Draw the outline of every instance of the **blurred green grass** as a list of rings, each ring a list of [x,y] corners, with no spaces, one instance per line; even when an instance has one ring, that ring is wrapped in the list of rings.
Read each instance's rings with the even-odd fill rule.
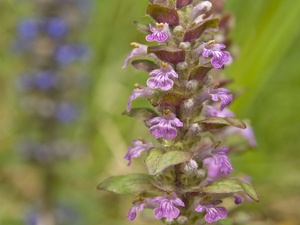
[[[294,199],[299,200],[300,190],[299,166],[300,162],[300,141],[299,137],[300,125],[299,115],[300,107],[299,99],[300,93],[300,43],[300,28],[298,24],[300,20],[300,2],[291,0],[262,0],[254,2],[250,0],[227,0],[227,9],[236,15],[236,25],[231,35],[239,49],[239,55],[236,61],[224,71],[236,81],[231,88],[241,93],[231,107],[239,118],[250,118],[258,140],[259,148],[234,157],[233,163],[236,170],[250,175],[262,198],[261,203],[252,203],[240,207],[260,214],[262,218],[271,218],[279,221],[284,220],[300,221],[300,219]],[[128,169],[123,157],[132,139],[140,136],[149,137],[147,130],[140,123],[120,115],[124,109],[133,84],[137,82],[143,83],[147,76],[130,68],[121,70],[122,62],[131,49],[129,43],[133,41],[144,43],[144,35],[136,31],[132,21],[143,19],[147,1],[102,0],[94,1],[91,13],[91,20],[84,37],[85,41],[92,48],[93,56],[88,69],[92,80],[85,102],[88,110],[82,124],[77,128],[90,144],[90,153],[80,160],[61,163],[56,168],[59,179],[57,197],[79,208],[85,218],[85,224],[106,225],[131,224],[125,219],[126,212],[131,206],[132,199],[127,197],[118,197],[111,194],[97,191],[95,187],[101,180],[111,175],[145,171],[141,160]],[[0,75],[1,144],[0,159],[1,190],[0,195],[1,204],[0,211],[0,224],[8,225],[23,224],[20,220],[27,207],[26,203],[34,186],[39,184],[35,169],[27,165],[15,155],[13,148],[17,134],[15,127],[19,126],[15,121],[16,112],[15,105],[19,97],[14,90],[14,83],[20,67],[15,66],[19,61],[8,48],[15,36],[15,24],[28,10],[16,5],[15,1],[1,0],[0,5],[1,32]],[[134,223],[147,224],[143,220]],[[141,100],[133,104],[144,104]],[[281,203],[284,207],[278,207]]]

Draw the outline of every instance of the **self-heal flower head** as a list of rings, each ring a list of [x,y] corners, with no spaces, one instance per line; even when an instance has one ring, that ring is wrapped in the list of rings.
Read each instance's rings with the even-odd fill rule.
[[[136,218],[137,215],[137,211],[141,211],[145,208],[146,204],[146,203],[142,198],[138,198],[137,200],[133,202],[133,207],[129,210],[127,214],[127,218],[132,221]]]
[[[150,129],[150,133],[156,138],[161,138],[170,139],[168,140],[174,139],[177,135],[177,129],[174,127],[182,127],[183,125],[183,123],[177,118],[176,118],[175,114],[171,112],[168,110],[164,110],[163,115],[164,113],[163,117],[155,117],[148,121],[152,126]]]
[[[196,207],[195,211],[198,212],[202,212],[206,211],[205,219],[208,223],[212,223],[217,221],[221,219],[223,219],[227,217],[227,211],[225,207],[220,207],[213,205],[215,204],[201,205],[200,204]]]
[[[142,140],[143,139],[137,139],[132,141],[133,146],[129,146],[128,149],[128,150],[124,158],[124,159],[128,160],[128,165],[127,163],[128,167],[131,163],[132,158],[136,158],[140,156],[143,153],[141,152],[147,151],[152,148],[153,148],[153,144],[151,142]]]
[[[146,40],[149,42],[155,41],[159,42],[163,42],[167,40],[169,36],[169,25],[166,23],[156,23],[156,27],[153,27],[151,23],[149,26],[149,27],[152,33],[146,36]]]
[[[214,88],[216,87],[212,88],[211,87],[210,94],[212,100],[217,102],[217,101],[221,100],[220,109],[221,112],[226,106],[230,105],[233,99],[233,95],[231,94],[229,94],[227,93],[231,91],[225,88]]]
[[[131,109],[131,105],[132,101],[138,98],[147,97],[151,96],[154,92],[153,90],[147,87],[145,87],[139,84],[135,84],[134,86],[135,88],[132,92],[132,94],[131,94],[127,103],[127,109],[126,109],[128,113]]]
[[[137,56],[146,56],[147,54],[147,50],[148,46],[144,45],[134,42],[133,41],[130,45],[134,48],[133,49],[127,56],[123,64],[122,68],[125,68],[127,66],[130,59]]]
[[[210,57],[212,54],[211,63],[213,67],[218,69],[223,67],[223,65],[229,63],[231,57],[229,52],[227,51],[225,51],[221,50],[227,47],[223,44],[215,44],[215,41],[210,41],[203,49],[202,56],[205,57]]]
[[[147,80],[147,84],[150,88],[154,89],[158,88],[165,91],[169,90],[173,87],[174,83],[174,81],[170,78],[178,78],[178,75],[172,67],[172,66],[168,64],[163,62],[162,65],[163,66],[159,69],[156,69],[150,72],[149,75],[154,77],[152,77]]]
[[[185,205],[183,201],[179,198],[177,196],[175,192],[170,192],[172,193],[167,193],[165,197],[160,196],[153,199],[152,200],[153,203],[159,203],[159,205],[155,208],[153,212],[154,216],[158,219],[160,219],[164,217],[168,219],[171,219],[176,218],[179,216],[180,212],[180,210],[173,205],[175,205],[184,207]]]

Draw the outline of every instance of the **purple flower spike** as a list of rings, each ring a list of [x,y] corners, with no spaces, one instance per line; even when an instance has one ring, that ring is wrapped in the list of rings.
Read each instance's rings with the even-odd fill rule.
[[[160,204],[154,209],[153,213],[154,215],[157,219],[160,219],[164,217],[168,219],[171,219],[176,218],[179,216],[180,212],[180,210],[173,205],[175,205],[184,207],[185,205],[183,201],[179,198],[177,196],[174,192],[170,193],[169,195],[169,193],[165,196],[164,197],[160,196],[153,199],[152,198],[152,202],[156,203],[157,202]]]
[[[150,133],[156,138],[161,138],[170,139],[168,140],[174,139],[177,135],[177,129],[174,127],[181,127],[184,125],[183,124],[179,119],[174,116],[176,115],[168,110],[164,110],[164,116],[162,117],[155,117],[150,120],[149,119],[149,123],[153,125],[150,129]]]
[[[227,217],[227,212],[226,208],[222,207],[218,207],[212,204],[206,205],[200,205],[200,204],[196,207],[195,211],[199,212],[203,212],[206,211],[205,219],[208,223],[212,223],[218,221],[219,219],[223,219]]]
[[[139,84],[134,84],[135,88],[132,92],[132,93],[129,98],[127,105],[127,111],[128,113],[131,109],[131,105],[132,101],[138,98],[144,97],[148,97],[152,95],[154,92],[153,90],[147,87],[145,87]]]
[[[232,172],[233,171],[233,167],[232,166],[226,153],[229,149],[229,148],[225,146],[222,146],[216,149],[212,150],[213,160],[214,158],[214,164],[218,166],[219,166],[221,173],[226,174],[228,174]]]
[[[178,78],[178,75],[174,70],[169,64],[163,62],[162,64],[162,68],[151,71],[149,75],[153,76],[155,77],[152,77],[147,80],[147,84],[150,88],[154,89],[158,88],[165,91],[169,90],[173,87],[174,83],[174,81],[170,78]]]
[[[149,26],[152,33],[146,36],[146,40],[149,42],[155,41],[159,42],[163,42],[167,40],[169,36],[169,25],[166,23],[157,23],[155,28],[150,24]]]
[[[145,208],[146,204],[142,199],[140,199],[138,200],[133,203],[135,205],[128,211],[127,216],[127,218],[132,221],[136,218],[137,214],[137,211],[141,211]]]
[[[130,44],[134,49],[129,53],[131,54],[128,54],[123,64],[122,68],[125,68],[127,65],[130,59],[137,56],[143,56],[147,55],[147,50],[148,46],[136,43],[137,42],[134,42]]]
[[[230,105],[233,99],[233,95],[231,94],[226,94],[231,91],[230,90],[223,88],[212,88],[210,92],[211,99],[214,101],[219,101],[220,98],[221,102],[220,109],[222,111],[226,106]]]
[[[131,163],[132,158],[136,158],[140,156],[143,153],[141,152],[147,151],[152,148],[153,148],[153,144],[151,142],[138,139],[139,140],[133,140],[132,142],[133,146],[129,146],[128,149],[128,150],[124,158],[124,159],[128,160],[128,165],[127,163],[128,167]]]
[[[231,57],[229,52],[227,51],[225,51],[221,50],[227,47],[223,44],[215,44],[214,45],[215,41],[210,41],[204,48],[202,54],[203,57],[210,57],[208,56],[212,55],[211,63],[213,67],[218,69],[223,67],[223,65],[229,63]]]

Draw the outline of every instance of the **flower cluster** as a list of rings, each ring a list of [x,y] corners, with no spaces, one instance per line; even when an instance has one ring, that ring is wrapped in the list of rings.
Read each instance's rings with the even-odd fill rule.
[[[26,117],[36,125],[37,129],[31,131],[39,133],[40,138],[39,140],[32,138],[35,134],[30,134],[26,131],[26,137],[23,136],[18,147],[19,151],[28,158],[38,161],[47,161],[50,159],[65,158],[72,153],[76,154],[82,151],[81,144],[70,143],[62,137],[57,135],[59,129],[77,120],[81,110],[80,98],[80,94],[79,90],[83,90],[87,79],[82,73],[82,62],[88,58],[89,54],[89,49],[79,41],[79,37],[75,35],[82,26],[86,19],[83,16],[86,10],[84,1],[78,1],[71,5],[66,1],[51,0],[46,2],[37,2],[36,7],[40,13],[32,17],[23,19],[17,26],[17,40],[15,44],[16,51],[23,55],[26,67],[20,76],[17,81],[17,86],[22,96],[20,103],[23,110],[27,112]],[[54,12],[52,12],[53,7],[59,9]]]
[[[258,196],[251,185],[238,179],[228,179],[228,175],[234,170],[229,158],[228,153],[240,150],[237,143],[233,145],[228,140],[235,135],[242,135],[247,148],[257,146],[251,127],[240,120],[234,118],[234,114],[227,108],[233,100],[233,93],[224,86],[229,82],[219,74],[232,60],[230,53],[226,49],[227,35],[229,28],[228,19],[220,22],[222,12],[220,4],[214,8],[215,1],[188,1],[184,0],[170,1],[151,0],[146,12],[154,21],[150,24],[137,24],[138,29],[146,34],[145,41],[158,43],[154,46],[136,43],[132,43],[133,49],[124,61],[123,68],[127,67],[130,62],[136,69],[147,72],[149,77],[145,85],[136,84],[127,104],[127,110],[125,114],[131,117],[144,120],[150,134],[156,141],[140,139],[133,141],[124,158],[131,164],[133,159],[145,155],[145,164],[149,173],[144,175],[138,174],[109,178],[98,186],[99,189],[112,191],[118,193],[140,193],[138,199],[133,202],[133,206],[128,213],[128,219],[134,220],[138,212],[148,208],[153,209],[153,215],[167,224],[198,224],[202,216],[206,222],[211,223],[227,217],[227,209],[223,202],[224,198],[232,198],[236,204],[240,204],[243,200],[241,193],[258,201]],[[133,101],[137,98],[146,98],[154,108],[132,108]],[[127,186],[126,190],[120,185],[116,185],[114,182]]]
[[[78,120],[82,110],[82,91],[86,88],[87,78],[83,73],[84,62],[89,56],[89,49],[81,43],[80,36],[83,25],[87,23],[86,13],[88,1],[82,0],[71,1],[67,0],[48,0],[46,1],[32,1],[35,10],[31,16],[22,20],[17,27],[17,39],[14,45],[15,51],[19,54],[24,66],[23,70],[16,82],[17,87],[20,94],[19,100],[20,114],[22,118],[22,129],[20,129],[17,152],[43,174],[41,187],[44,191],[29,203],[35,209],[27,218],[26,223],[31,225],[44,224],[70,224],[75,222],[66,220],[69,215],[64,215],[65,210],[58,209],[54,204],[59,200],[53,199],[53,180],[57,179],[54,173],[57,161],[67,159],[81,157],[85,152],[85,146],[80,140],[71,141],[67,134],[66,130],[72,128],[73,123]],[[40,202],[37,207],[36,202]]]

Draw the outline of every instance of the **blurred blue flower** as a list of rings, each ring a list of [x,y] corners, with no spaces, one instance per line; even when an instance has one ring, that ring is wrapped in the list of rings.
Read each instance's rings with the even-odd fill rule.
[[[50,18],[47,24],[46,31],[49,35],[55,38],[60,38],[64,36],[67,33],[68,29],[68,25],[66,21],[60,18]]]
[[[38,21],[35,19],[27,19],[22,21],[21,21],[18,26],[18,34],[20,39],[23,40],[30,40],[34,38],[38,35],[39,30],[38,25]]]
[[[60,103],[57,108],[56,113],[56,118],[60,121],[64,123],[69,123],[73,121],[77,118],[78,114],[78,112],[77,108],[76,108],[69,103],[65,102],[64,103]]]

